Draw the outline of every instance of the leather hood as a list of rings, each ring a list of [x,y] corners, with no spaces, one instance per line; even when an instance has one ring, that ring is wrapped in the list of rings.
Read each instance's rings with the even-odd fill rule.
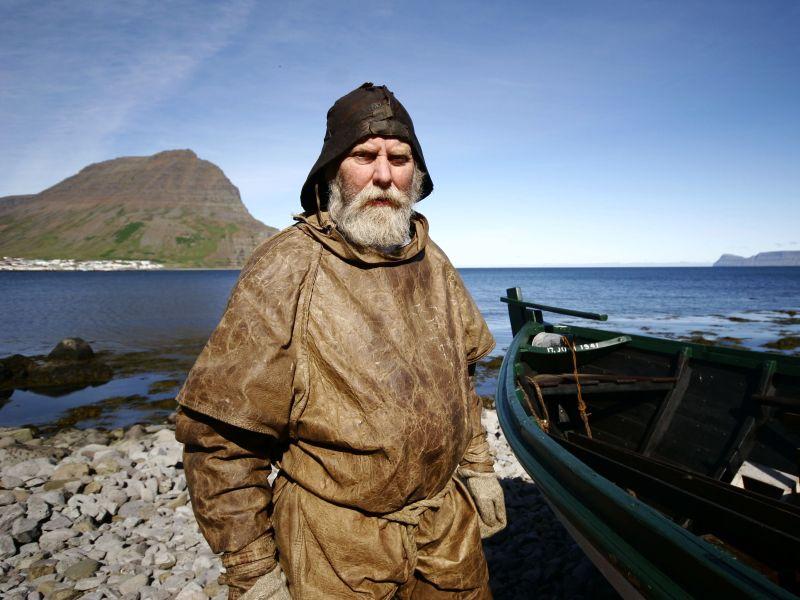
[[[319,199],[321,209],[327,208],[327,183],[324,177],[325,167],[338,160],[360,140],[373,136],[395,137],[408,143],[412,148],[417,164],[425,173],[420,200],[430,194],[433,189],[433,183],[427,168],[420,144],[415,133],[413,123],[407,111],[386,86],[377,86],[367,82],[337,100],[327,113],[327,125],[322,149],[301,190],[301,203],[304,210],[308,212],[317,210],[317,204],[315,186],[319,184]]]

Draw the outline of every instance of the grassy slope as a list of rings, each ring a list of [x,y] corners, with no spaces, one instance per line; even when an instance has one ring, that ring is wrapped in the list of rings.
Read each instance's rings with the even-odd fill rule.
[[[47,259],[70,258],[79,260],[122,259],[153,260],[169,266],[197,267],[202,266],[232,266],[228,259],[216,255],[239,229],[238,225],[207,217],[199,217],[183,210],[179,216],[165,217],[165,209],[128,215],[123,208],[96,207],[88,210],[59,212],[58,216],[37,213],[28,215],[5,215],[0,230],[0,256]],[[150,233],[151,243],[144,243],[143,238]]]

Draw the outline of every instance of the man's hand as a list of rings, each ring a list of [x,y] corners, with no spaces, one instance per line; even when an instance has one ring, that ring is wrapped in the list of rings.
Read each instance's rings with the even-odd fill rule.
[[[486,473],[459,468],[459,475],[464,478],[465,484],[478,510],[480,533],[482,539],[488,538],[502,530],[507,526],[506,513],[503,490],[494,472]]]

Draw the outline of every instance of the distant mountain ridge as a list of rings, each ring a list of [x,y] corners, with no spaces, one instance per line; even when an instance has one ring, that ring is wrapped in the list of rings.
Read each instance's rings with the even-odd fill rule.
[[[191,150],[168,150],[151,156],[123,157],[89,165],[76,174],[37,194],[0,197],[0,255],[27,258],[93,260],[113,259],[157,261],[171,267],[240,267],[258,244],[278,230],[253,218],[243,203],[238,190],[217,165],[201,159]]]
[[[773,251],[771,252],[763,252],[750,257],[746,257],[730,254],[724,254],[714,263],[714,267],[766,266],[800,266],[800,251]]]

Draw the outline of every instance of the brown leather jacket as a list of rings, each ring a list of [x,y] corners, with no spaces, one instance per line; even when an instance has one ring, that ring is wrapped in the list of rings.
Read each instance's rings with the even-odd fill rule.
[[[428,238],[426,218],[415,213],[413,241],[395,256],[348,245],[323,212],[296,217],[299,222],[260,244],[243,269],[220,322],[197,360],[177,398],[179,405],[176,438],[185,444],[184,465],[196,519],[213,552],[230,554],[250,545],[236,560],[262,559],[262,572],[274,565],[275,548],[270,526],[271,488],[265,479],[273,464],[280,467],[286,478],[323,500],[372,514],[386,514],[440,492],[459,465],[486,472],[493,470],[485,434],[480,422],[481,405],[467,368],[491,351],[495,343],[478,309],[443,251]]]

